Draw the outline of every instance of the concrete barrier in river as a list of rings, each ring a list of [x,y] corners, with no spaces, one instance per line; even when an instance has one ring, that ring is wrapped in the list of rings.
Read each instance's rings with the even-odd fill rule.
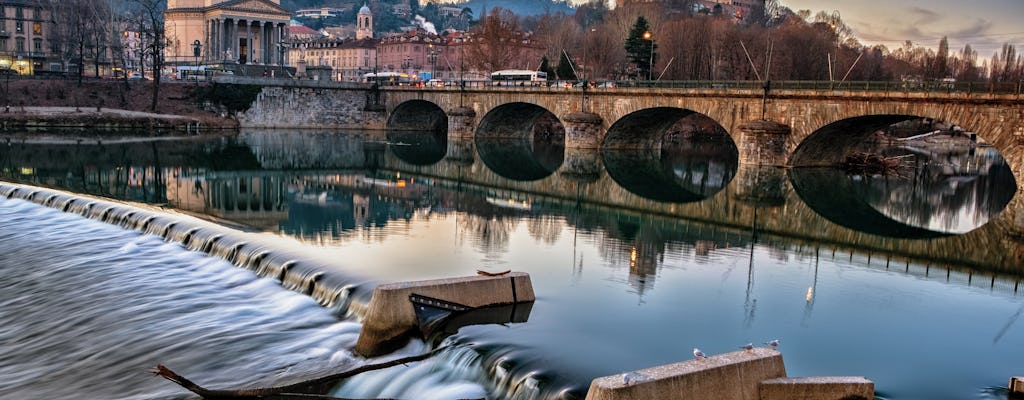
[[[755,348],[751,350],[740,351],[597,378],[592,381],[586,400],[627,400],[650,399],[668,400],[683,399],[751,400],[866,400],[874,398],[874,384],[863,377],[839,377],[787,378],[782,355],[776,350],[768,348]]]
[[[357,353],[369,357],[388,353],[403,345],[419,328],[415,306],[410,297],[423,298],[452,307],[465,310],[484,307],[533,302],[535,298],[529,274],[521,272],[510,272],[494,276],[476,276],[456,278],[383,284],[376,287],[365,313],[363,324],[355,349]]]

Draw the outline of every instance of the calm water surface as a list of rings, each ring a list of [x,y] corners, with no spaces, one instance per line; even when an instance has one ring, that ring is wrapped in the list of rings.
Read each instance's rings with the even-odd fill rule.
[[[520,397],[582,397],[594,377],[689,359],[695,346],[710,354],[736,351],[740,345],[779,338],[790,376],[855,375],[873,379],[879,396],[888,399],[1004,399],[1006,380],[1024,369],[1024,302],[1019,265],[1005,265],[1024,245],[993,227],[1013,197],[1016,186],[1004,163],[985,150],[962,154],[955,164],[915,170],[905,177],[850,177],[824,169],[752,175],[736,166],[731,143],[694,142],[661,157],[618,153],[600,155],[605,163],[594,175],[558,173],[559,161],[548,149],[490,147],[480,154],[457,144],[427,141],[422,152],[366,134],[305,134],[248,132],[237,137],[206,140],[89,145],[15,144],[0,152],[5,178],[175,207],[277,235],[283,246],[301,246],[316,254],[334,257],[347,272],[382,280],[406,280],[471,275],[478,269],[530,272],[537,298],[525,323],[467,326],[448,341],[465,345],[426,364],[363,375],[336,390],[335,396],[374,397],[438,396],[507,395],[495,382],[514,376],[525,384]],[[144,374],[156,362],[165,362],[216,386],[275,382],[360,362],[349,354],[359,324],[337,320],[311,301],[223,262],[150,237],[14,200],[0,201],[0,244],[7,255],[2,264],[0,398],[55,397],[81,392],[97,398],[160,398],[182,393],[176,386]],[[971,247],[965,256],[945,263],[928,254],[931,245]],[[529,174],[502,176],[510,165],[528,165]],[[62,376],[58,384],[43,384],[43,377]],[[413,353],[423,348],[416,342],[402,352]]]

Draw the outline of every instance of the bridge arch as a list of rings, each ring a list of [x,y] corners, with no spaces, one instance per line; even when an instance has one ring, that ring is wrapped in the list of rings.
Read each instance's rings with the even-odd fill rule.
[[[485,114],[477,127],[475,135],[477,139],[509,138],[534,139],[545,139],[563,143],[565,130],[562,123],[555,114],[540,105],[524,102],[510,102],[494,107]]]
[[[851,151],[870,151],[889,157],[900,156],[904,165],[914,167],[899,169],[899,176],[849,174],[830,168],[798,168],[789,170],[789,178],[795,190],[808,206],[821,216],[841,226],[882,236],[905,238],[928,238],[969,232],[994,219],[1009,205],[1016,193],[1020,178],[1013,177],[1012,160],[1003,152],[1014,149],[996,144],[990,147],[974,143],[976,137],[984,138],[989,131],[970,132],[948,120],[907,113],[866,115],[842,119],[823,126],[810,134],[793,151],[788,164],[799,167],[832,166],[840,164]],[[879,144],[871,138],[876,135],[910,140]],[[927,187],[945,188],[935,193],[925,191]]]
[[[912,115],[866,115],[839,120],[820,127],[798,143],[789,158],[788,166],[830,166],[841,162],[848,152],[862,143],[875,132],[894,124],[919,118]]]
[[[622,117],[609,128],[601,148],[601,156],[607,173],[619,186],[636,195],[660,202],[685,203],[704,200],[726,187],[735,175],[738,165],[738,150],[731,136],[718,122],[703,114],[688,109],[676,107],[653,107],[632,112]]]
[[[411,131],[432,132],[446,135],[448,127],[447,115],[441,107],[432,102],[424,100],[410,100],[397,105],[391,112],[386,124],[387,131]]]
[[[565,138],[565,129],[561,121],[550,111],[536,104],[521,102],[511,102],[492,108],[480,121],[475,134],[477,151],[484,164],[496,174],[509,179],[521,181],[531,181],[544,178],[552,174],[561,166],[565,156],[564,142]]]
[[[400,104],[392,111],[387,123],[387,138],[393,145],[388,147],[400,159],[414,165],[430,165],[439,161],[444,158],[447,146],[448,118],[445,112],[437,105],[431,102],[423,100],[409,100]]]

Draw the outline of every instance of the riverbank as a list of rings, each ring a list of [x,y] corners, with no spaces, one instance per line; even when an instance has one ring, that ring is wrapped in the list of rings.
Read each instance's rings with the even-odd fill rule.
[[[153,136],[193,134],[214,130],[237,130],[239,121],[200,108],[192,94],[197,85],[174,81],[160,83],[156,108],[152,107],[154,85],[152,81],[86,80],[80,83],[76,80],[18,79],[0,81],[0,131],[7,136],[33,135],[43,131],[90,135],[131,131],[132,135]]]

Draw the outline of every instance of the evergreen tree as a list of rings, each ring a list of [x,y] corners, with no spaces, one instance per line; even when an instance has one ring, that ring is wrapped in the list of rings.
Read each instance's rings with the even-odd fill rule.
[[[538,70],[547,73],[547,80],[553,80],[555,77],[555,70],[550,66],[550,62],[547,56],[543,56],[541,62],[540,66]]]
[[[567,57],[567,53],[563,52],[560,58],[557,68],[557,75],[560,80],[576,80],[578,79],[574,71],[572,63]]]
[[[648,79],[651,75],[651,70],[653,65],[657,60],[657,44],[656,44],[648,22],[643,16],[639,16],[631,30],[625,42],[625,50],[630,61],[637,66],[638,79]]]

